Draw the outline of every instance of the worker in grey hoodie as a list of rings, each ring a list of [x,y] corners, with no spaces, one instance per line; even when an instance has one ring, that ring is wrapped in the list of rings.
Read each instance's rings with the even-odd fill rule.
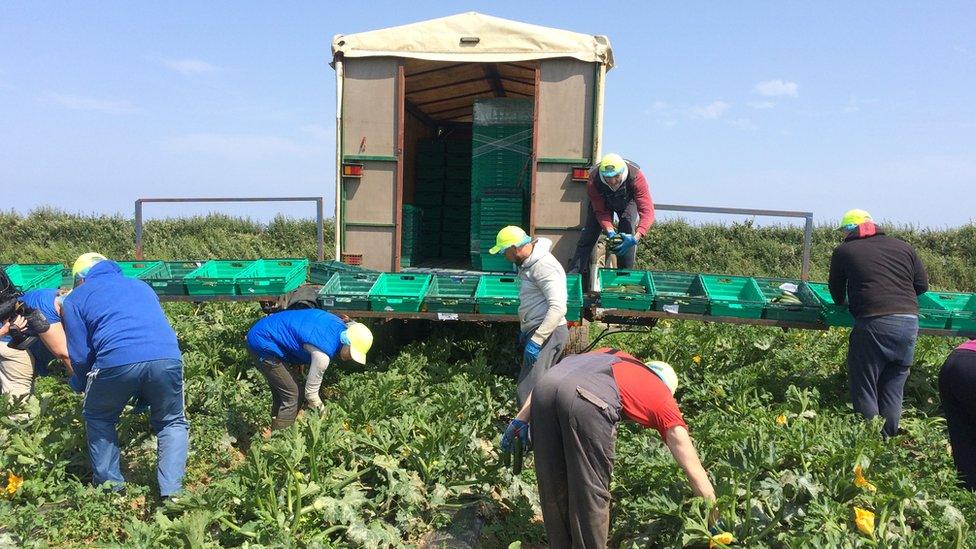
[[[560,359],[567,342],[569,334],[565,317],[567,310],[567,281],[565,271],[557,259],[550,252],[553,243],[547,238],[531,238],[521,227],[507,226],[500,230],[496,237],[496,245],[489,250],[492,254],[503,252],[506,258],[517,266],[520,281],[519,298],[520,333],[518,343],[523,355],[517,390],[519,408],[525,402],[535,385],[552,365]]]

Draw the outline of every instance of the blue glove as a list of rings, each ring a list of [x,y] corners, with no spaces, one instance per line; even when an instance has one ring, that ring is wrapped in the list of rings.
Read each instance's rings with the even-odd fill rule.
[[[606,233],[606,238],[608,239],[612,239],[617,235],[616,231],[612,230],[608,230]]]
[[[530,367],[538,360],[541,350],[541,346],[530,339],[526,344],[523,353],[523,362],[525,366]]]
[[[78,393],[83,393],[85,389],[85,383],[83,380],[79,379],[77,375],[74,375],[68,378],[68,384],[71,389]]]
[[[512,443],[515,437],[519,437],[522,441],[522,445],[523,449],[528,449],[530,440],[530,430],[528,422],[517,419],[512,419],[501,438],[501,448],[505,453],[510,453],[512,449]]]
[[[623,233],[620,235],[624,241],[613,250],[613,251],[617,256],[625,254],[628,250],[636,245],[638,241],[637,237],[635,235],[627,233]]]

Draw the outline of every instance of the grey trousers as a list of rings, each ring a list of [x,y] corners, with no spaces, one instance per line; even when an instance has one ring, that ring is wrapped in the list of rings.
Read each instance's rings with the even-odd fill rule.
[[[517,384],[517,402],[520,409],[537,383],[545,374],[561,357],[568,341],[569,334],[568,327],[564,324],[556,328],[550,335],[543,344],[537,361],[530,366],[522,362]],[[527,340],[532,334],[528,334],[525,341],[520,341],[519,349],[523,349]]]
[[[851,397],[855,411],[870,419],[879,415],[885,418],[884,434],[894,436],[897,432],[902,409],[903,392],[913,361],[918,329],[918,317],[899,315],[885,315],[857,319],[850,334],[847,362]]]
[[[272,403],[271,410],[273,430],[282,429],[292,425],[296,420],[301,398],[299,386],[287,365],[279,361],[259,359],[252,354],[256,366],[268,382],[272,395]]]
[[[533,393],[530,417],[539,494],[549,546],[555,548],[604,548],[607,544],[610,515],[610,482],[615,452],[614,448],[617,424],[621,418],[621,403],[618,389],[610,366],[618,359],[609,355],[583,354],[565,358],[538,383]]]

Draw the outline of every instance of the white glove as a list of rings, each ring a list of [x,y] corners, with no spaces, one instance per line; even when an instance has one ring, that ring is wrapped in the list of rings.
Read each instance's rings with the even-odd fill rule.
[[[309,408],[319,409],[323,407],[323,403],[320,398],[317,394],[306,394],[305,397],[306,403]]]

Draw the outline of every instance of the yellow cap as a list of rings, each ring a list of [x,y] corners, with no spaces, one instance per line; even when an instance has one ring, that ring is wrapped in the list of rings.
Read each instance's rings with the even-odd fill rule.
[[[520,246],[531,242],[531,239],[524,230],[516,226],[506,226],[499,231],[496,236],[496,244],[488,250],[493,255],[504,251],[513,246]]]
[[[841,230],[852,230],[861,224],[869,221],[873,221],[871,216],[867,211],[859,209],[852,209],[845,213],[838,228]]]
[[[366,364],[366,355],[371,347],[373,340],[373,336],[369,328],[363,324],[355,322],[347,324],[345,338],[348,342],[351,356],[353,360],[361,364]]]
[[[602,177],[612,177],[623,173],[626,166],[625,160],[618,154],[614,153],[609,153],[602,158],[599,164],[599,172]]]
[[[668,363],[661,361],[651,361],[645,364],[649,369],[659,377],[666,385],[673,396],[678,386],[678,379],[676,374],[672,367]]]
[[[106,260],[107,258],[99,253],[89,252],[79,256],[75,261],[72,268],[72,276],[77,277],[83,277],[87,275],[89,269],[98,262]]]

